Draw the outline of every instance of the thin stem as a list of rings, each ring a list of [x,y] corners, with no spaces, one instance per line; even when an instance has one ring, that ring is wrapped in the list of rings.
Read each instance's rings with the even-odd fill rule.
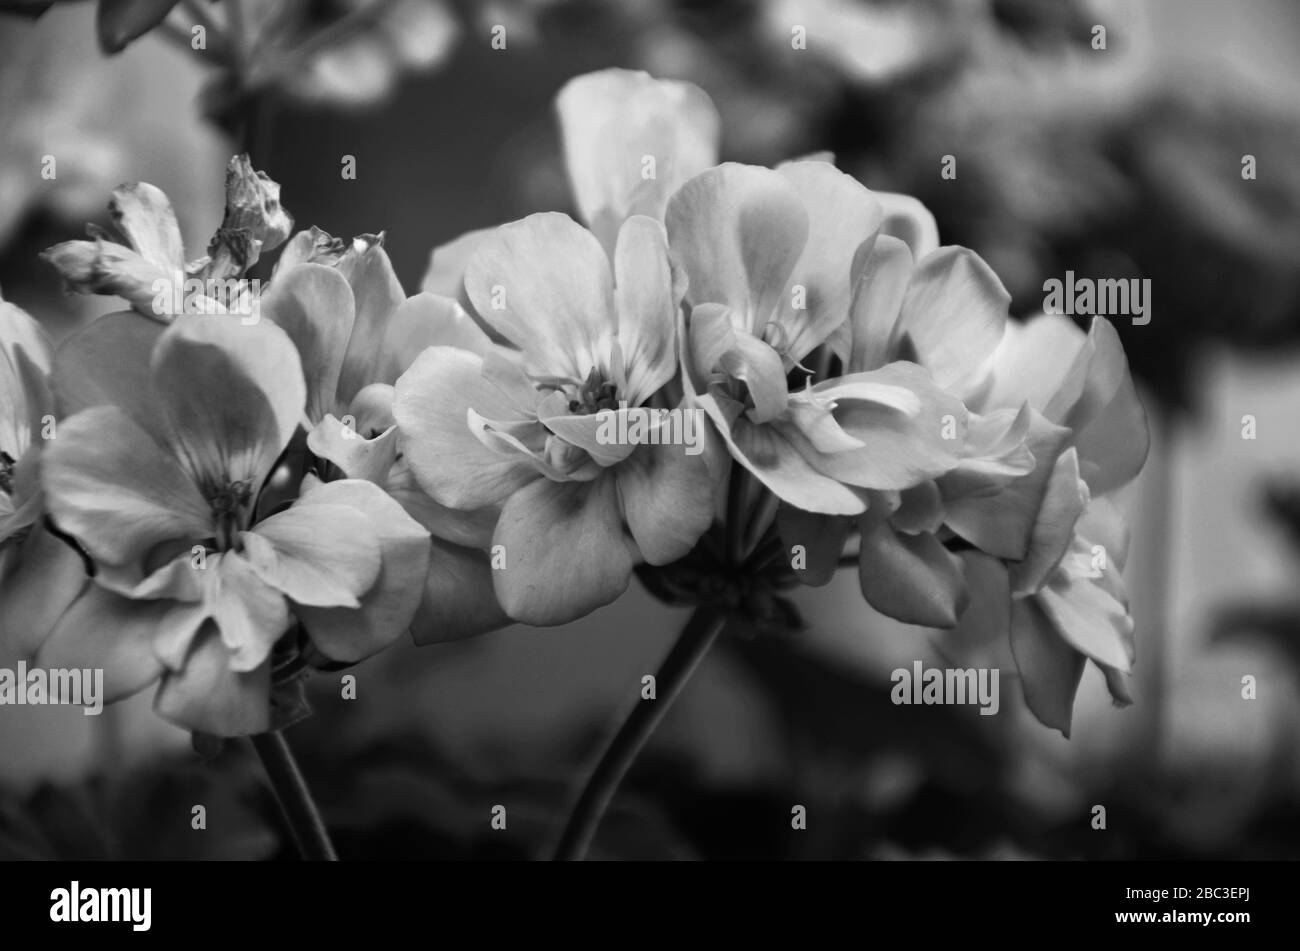
[[[266,772],[279,805],[302,859],[310,861],[338,861],[337,856],[325,825],[286,739],[280,731],[270,731],[250,738]]]
[[[616,734],[587,783],[570,816],[555,852],[555,860],[581,860],[586,854],[600,822],[621,782],[644,746],[724,627],[725,615],[708,605],[695,608],[676,642],[656,674],[656,700],[639,700]]]
[[[738,565],[744,560],[744,537],[746,521],[743,515],[746,509],[748,490],[749,472],[742,466],[733,460],[729,476],[725,529],[726,535],[726,560],[729,565]]]
[[[779,498],[762,484],[758,484],[759,497],[752,512],[745,532],[743,546],[746,555],[752,553],[762,540],[774,522],[780,502]]]

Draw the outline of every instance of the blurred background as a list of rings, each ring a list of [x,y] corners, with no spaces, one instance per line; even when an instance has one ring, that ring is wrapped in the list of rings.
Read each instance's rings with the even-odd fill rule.
[[[68,297],[37,252],[106,219],[108,192],[122,180],[149,180],[172,196],[189,246],[199,248],[221,218],[223,167],[244,133],[299,224],[346,236],[380,231],[408,294],[418,291],[432,249],[466,231],[570,204],[551,101],[568,77],[617,65],[697,82],[722,113],[724,159],[764,164],[824,150],[871,188],[915,193],[935,212],[944,242],[970,245],[996,268],[1022,316],[1041,308],[1043,280],[1075,274],[1152,279],[1152,322],[1118,325],[1154,429],[1152,458],[1122,499],[1134,532],[1126,575],[1137,625],[1136,704],[1113,709],[1096,669],[1086,671],[1068,742],[1025,711],[1011,670],[1003,672],[1000,716],[960,707],[896,707],[889,702],[890,670],[963,658],[960,643],[880,617],[863,603],[853,572],[796,595],[804,631],[722,642],[706,660],[622,787],[591,852],[602,858],[1300,858],[1300,317],[1300,7],[1288,0],[911,0],[500,0],[383,0],[358,20],[366,0],[243,1],[256,27],[276,6],[286,74],[247,98],[232,94],[215,58],[189,48],[186,28],[207,6],[186,0],[168,22],[112,57],[99,50],[94,3],[57,3],[36,21],[0,14],[0,289],[59,337],[114,306],[104,298]],[[562,629],[511,628],[470,641],[418,649],[405,642],[357,667],[357,699],[342,700],[338,674],[317,674],[308,688],[315,715],[288,729],[344,858],[526,858],[547,855],[578,785],[685,620],[635,585],[620,602]],[[195,754],[188,736],[154,716],[147,693],[93,718],[72,707],[5,707],[0,714],[0,857],[285,858],[293,854],[246,744]],[[190,830],[191,805],[207,806],[207,832]],[[790,829],[793,805],[807,807],[807,831]],[[490,828],[493,805],[507,805],[507,830]],[[941,156],[956,156],[957,178],[940,178]],[[791,49],[792,26],[806,27],[807,50]],[[47,153],[59,161],[54,181],[38,174]],[[1107,806],[1106,829],[1091,827],[1095,804]],[[343,156],[355,157],[356,180],[340,177]],[[1244,155],[1256,157],[1257,178],[1242,179]],[[1256,699],[1242,699],[1242,677],[1256,678]],[[506,49],[491,48],[495,26],[505,26]],[[1243,417],[1254,416],[1256,439],[1243,438]]]

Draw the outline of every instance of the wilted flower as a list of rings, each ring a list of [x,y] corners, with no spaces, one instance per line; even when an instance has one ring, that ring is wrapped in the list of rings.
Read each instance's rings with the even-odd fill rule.
[[[712,519],[712,484],[702,455],[690,455],[683,445],[602,439],[602,427],[640,412],[677,372],[675,325],[681,290],[670,264],[663,226],[645,216],[633,216],[621,225],[611,261],[595,236],[563,214],[547,213],[503,226],[479,243],[465,274],[465,291],[480,316],[519,351],[515,355],[436,346],[426,350],[397,382],[395,416],[406,439],[407,460],[419,485],[441,506],[470,510],[501,506],[492,545],[504,560],[493,573],[499,600],[511,618],[535,624],[555,624],[576,618],[620,596],[637,562],[666,563],[687,553]]]
[[[255,292],[241,278],[263,253],[283,244],[292,227],[292,219],[279,203],[279,187],[262,172],[255,172],[247,156],[237,155],[229,163],[226,182],[226,206],[223,221],[208,245],[207,256],[186,264],[178,223],[167,195],[148,183],[125,184],[115,189],[109,207],[113,222],[128,244],[119,243],[98,227],[87,228],[92,240],[67,241],[51,247],[41,255],[60,271],[69,290],[85,294],[106,294],[124,297],[139,314],[165,320],[184,313],[250,312],[255,305]]]
[[[166,328],[121,313],[100,319],[67,342],[56,357],[54,382],[69,415],[46,453],[41,470],[49,511],[60,528],[77,539],[96,565],[95,586],[64,615],[37,653],[37,662],[57,666],[102,666],[110,701],[160,680],[155,706],[162,715],[188,727],[223,736],[259,732],[270,728],[271,649],[296,619],[316,649],[333,660],[352,663],[382,648],[405,629],[420,597],[418,588],[391,583],[415,564],[423,572],[428,555],[428,534],[378,488],[365,480],[305,481],[302,495],[282,511],[262,512],[258,502],[266,479],[303,417],[307,396],[297,352],[284,332],[268,322],[250,326],[231,319],[184,316]]]

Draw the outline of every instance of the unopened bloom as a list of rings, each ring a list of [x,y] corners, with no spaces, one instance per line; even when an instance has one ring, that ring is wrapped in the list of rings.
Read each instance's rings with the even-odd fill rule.
[[[108,700],[117,699],[159,681],[155,707],[162,715],[192,729],[223,735],[254,733],[270,728],[271,648],[296,619],[318,650],[333,660],[352,663],[384,647],[407,627],[420,592],[390,586],[391,577],[428,558],[428,534],[377,487],[360,479],[307,484],[300,498],[278,512],[261,511],[258,503],[265,480],[304,416],[306,390],[296,349],[282,330],[267,321],[253,326],[223,317],[181,316],[167,328],[120,314],[99,319],[67,343],[56,358],[55,379],[62,399],[74,410],[44,454],[42,476],[49,511],[60,528],[77,539],[96,565],[95,584],[61,619],[36,655],[43,665],[104,667]],[[98,361],[102,370],[90,385],[75,384],[82,367]]]
[[[535,625],[569,621],[619,597],[637,563],[665,564],[688,552],[712,519],[712,485],[704,458],[672,444],[609,443],[599,435],[609,416],[641,411],[677,371],[675,325],[681,290],[670,263],[663,227],[646,216],[633,216],[621,225],[611,259],[594,235],[565,215],[548,212],[505,225],[481,241],[467,268],[464,287],[475,309],[493,329],[517,348],[515,354],[438,346],[426,350],[397,382],[395,412],[412,474],[435,502],[451,508],[471,510],[501,506],[492,541],[505,562],[494,572],[497,596],[509,616]]]

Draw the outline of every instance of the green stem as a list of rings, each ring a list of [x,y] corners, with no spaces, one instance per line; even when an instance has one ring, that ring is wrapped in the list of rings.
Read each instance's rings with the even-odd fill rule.
[[[272,731],[249,737],[263,765],[278,803],[300,854],[305,861],[338,861],[337,856],[325,825],[286,739],[280,731]]]
[[[732,461],[729,477],[725,529],[725,555],[728,566],[737,566],[742,562],[747,553],[744,549],[744,540],[746,525],[744,514],[748,509],[749,472],[737,462]]]
[[[555,860],[581,860],[586,854],[601,820],[621,782],[644,746],[724,627],[725,615],[709,605],[695,608],[678,639],[656,674],[656,699],[639,701],[622,725],[588,781],[569,818],[554,854]]]

